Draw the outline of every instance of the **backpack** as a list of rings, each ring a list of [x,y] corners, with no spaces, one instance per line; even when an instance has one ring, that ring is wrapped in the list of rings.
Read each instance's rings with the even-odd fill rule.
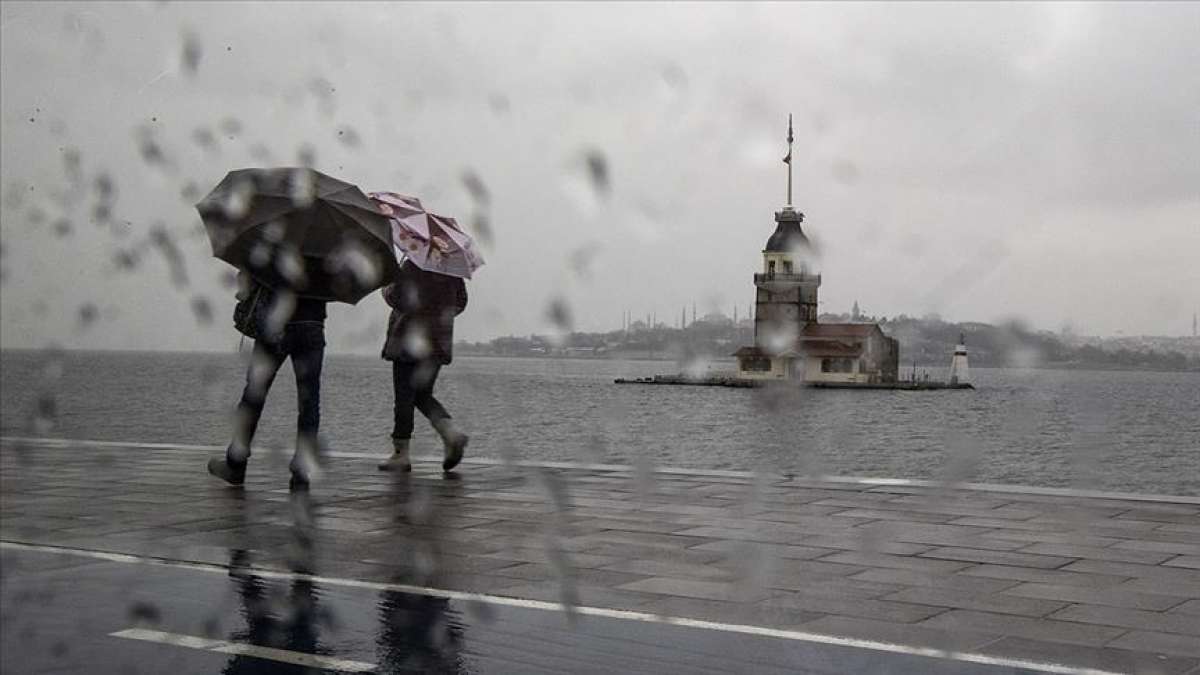
[[[272,331],[269,326],[268,317],[275,300],[274,291],[249,277],[250,290],[235,305],[233,316],[234,327],[242,334],[252,339],[273,343],[279,343],[283,337],[283,326],[278,326],[276,330]]]

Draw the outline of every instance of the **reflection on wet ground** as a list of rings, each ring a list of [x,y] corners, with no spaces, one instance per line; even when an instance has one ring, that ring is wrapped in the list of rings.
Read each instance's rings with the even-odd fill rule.
[[[267,578],[242,565],[249,563],[244,551],[234,551],[223,582],[217,574],[181,567],[89,560],[45,552],[5,550],[3,670],[15,673],[157,673],[170,672],[277,675],[320,672],[447,673],[624,672],[755,673],[1017,673],[1030,671],[860,650],[678,626],[658,625],[503,606],[473,607],[468,602],[396,591],[333,586],[304,578]],[[130,605],[154,610],[129,611]]]

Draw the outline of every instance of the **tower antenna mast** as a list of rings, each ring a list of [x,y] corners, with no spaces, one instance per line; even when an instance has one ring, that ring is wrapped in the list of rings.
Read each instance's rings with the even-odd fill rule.
[[[789,112],[788,133],[787,137],[788,149],[787,155],[783,158],[783,162],[788,165],[787,186],[787,206],[792,207],[792,153],[793,135],[792,116]]]

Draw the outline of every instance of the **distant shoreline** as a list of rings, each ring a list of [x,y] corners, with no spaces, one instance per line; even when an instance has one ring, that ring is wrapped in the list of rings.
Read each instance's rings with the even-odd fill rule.
[[[1045,370],[1115,372],[1200,373],[1199,368],[1171,369],[1103,364],[1094,364],[1063,362],[1054,362],[1030,366],[994,365],[971,364],[972,369],[989,370]],[[60,351],[73,354],[152,355],[170,355],[225,356],[238,355],[236,351],[147,350],[29,348],[0,349],[0,356],[12,354],[43,354],[49,351]],[[677,359],[670,356],[655,357],[647,355],[581,356],[502,355],[486,354],[456,354],[455,359],[511,359],[557,361],[615,361],[661,363],[676,363]],[[328,357],[380,360],[378,354],[326,352]],[[920,370],[948,368],[948,363],[917,363],[916,368]],[[736,360],[728,357],[707,359],[711,364],[734,364]],[[913,368],[911,363],[902,364],[901,372]]]
[[[1200,373],[1200,368],[1180,369],[1170,369],[1098,364],[1085,364],[1066,362],[1055,362],[1031,366],[991,365],[970,364],[971,369],[1004,370],[1059,370],[1109,372],[1155,372],[1178,373]],[[527,355],[460,354],[454,358],[509,359],[587,361],[629,361],[674,362],[678,360],[671,357],[626,356],[549,356]],[[928,364],[916,363],[916,369],[949,368],[948,359],[946,363]],[[707,359],[713,363],[735,364],[737,359],[725,357]],[[902,374],[905,367],[912,369],[912,362],[900,367]]]

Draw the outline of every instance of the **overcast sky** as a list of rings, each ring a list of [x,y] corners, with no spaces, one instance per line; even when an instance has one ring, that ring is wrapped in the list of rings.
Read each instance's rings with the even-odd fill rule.
[[[786,115],[795,114],[795,200],[822,252],[822,311],[847,312],[854,301],[875,315],[938,313],[951,320],[1025,319],[1036,327],[1102,334],[1189,334],[1200,291],[1200,4],[654,4],[381,4],[5,2],[0,7],[0,102],[2,106],[2,346],[228,350],[236,343],[225,264],[213,259],[191,204],[233,167],[295,164],[309,146],[317,168],[367,189],[417,193],[431,209],[471,222],[485,216],[492,236],[457,337],[474,340],[548,330],[547,304],[561,297],[581,331],[618,328],[624,309],[674,325],[682,307],[743,313],[753,300],[752,277],[785,195]],[[387,309],[374,297],[330,311],[329,338],[335,350],[378,350]],[[173,276],[155,223],[177,244],[187,277]],[[612,184],[599,191],[586,169],[589,154],[603,158]],[[482,180],[488,199],[473,197],[463,176]],[[94,223],[96,206],[108,202],[114,224]],[[163,162],[144,160],[150,140],[163,151]],[[109,176],[116,193],[105,202],[102,176]]]

